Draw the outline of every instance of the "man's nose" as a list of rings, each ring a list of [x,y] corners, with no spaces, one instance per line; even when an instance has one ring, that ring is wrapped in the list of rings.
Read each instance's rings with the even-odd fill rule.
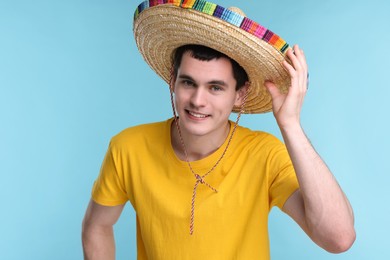
[[[201,87],[197,87],[193,92],[191,98],[191,104],[196,107],[201,107],[206,105],[207,103],[207,91],[206,89]]]

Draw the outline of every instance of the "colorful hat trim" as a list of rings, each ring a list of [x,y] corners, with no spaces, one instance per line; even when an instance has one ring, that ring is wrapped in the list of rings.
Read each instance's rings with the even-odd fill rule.
[[[136,10],[134,16],[134,21],[138,17],[141,12],[147,9],[158,5],[165,4],[171,4],[175,6],[187,9],[191,9],[196,10],[209,15],[216,17],[242,29],[247,32],[268,43],[284,55],[289,46],[283,39],[276,34],[252,20],[228,9],[216,4],[207,1],[201,0],[181,0],[183,1],[175,0],[149,0],[141,3]]]

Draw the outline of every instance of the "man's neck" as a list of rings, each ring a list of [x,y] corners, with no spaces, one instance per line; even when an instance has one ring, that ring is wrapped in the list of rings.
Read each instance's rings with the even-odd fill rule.
[[[172,146],[174,150],[176,155],[179,159],[184,161],[187,159],[191,162],[192,161],[200,160],[210,155],[216,151],[221,146],[222,146],[229,134],[230,130],[230,122],[227,122],[226,128],[225,128],[220,131],[204,136],[198,136],[189,134],[182,130],[181,132],[188,158],[187,158],[186,158],[183,145],[180,139],[180,136],[175,122],[173,120],[171,128],[171,138]]]

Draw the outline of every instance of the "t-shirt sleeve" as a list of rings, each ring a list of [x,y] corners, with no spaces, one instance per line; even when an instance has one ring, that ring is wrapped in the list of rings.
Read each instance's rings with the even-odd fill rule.
[[[299,187],[295,171],[285,145],[280,142],[279,144],[275,146],[270,155],[270,159],[269,164],[270,164],[269,185],[269,200],[270,208],[276,206],[282,209],[284,204],[287,200]]]
[[[113,144],[113,142],[111,142],[107,151],[101,167],[99,176],[94,183],[92,191],[92,199],[97,203],[106,206],[115,206],[120,205],[126,203],[129,199],[123,182],[122,173],[121,163],[119,162],[120,154],[118,156],[118,151]]]

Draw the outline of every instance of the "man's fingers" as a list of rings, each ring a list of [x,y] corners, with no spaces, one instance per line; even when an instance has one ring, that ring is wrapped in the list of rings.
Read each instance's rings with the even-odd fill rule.
[[[289,74],[291,78],[291,87],[293,87],[294,91],[297,91],[305,93],[307,89],[307,73],[308,75],[306,60],[305,56],[303,52],[298,46],[299,45],[294,45],[293,49],[289,49],[287,52],[287,56],[291,62],[291,64],[286,61],[283,62],[284,67],[285,67]]]

